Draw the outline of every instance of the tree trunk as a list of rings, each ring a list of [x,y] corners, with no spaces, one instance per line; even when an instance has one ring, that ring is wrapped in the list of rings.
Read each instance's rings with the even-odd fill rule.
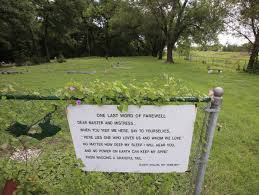
[[[152,53],[150,54],[154,57],[157,57],[158,51],[157,39],[156,41],[155,39],[152,45]]]
[[[95,40],[95,35],[91,29],[90,34],[90,38],[91,40],[90,45],[91,51],[91,55],[97,55],[98,52],[96,50],[96,40],[95,42],[96,38]]]
[[[44,49],[46,60],[46,62],[50,62],[50,58],[48,44],[48,17],[45,18],[44,27],[44,37],[43,39]]]
[[[88,56],[91,56],[91,50],[89,42],[89,31],[87,27],[87,44],[88,52]]]
[[[37,46],[33,31],[31,25],[30,28],[29,27],[32,42],[31,55],[31,57],[38,55],[38,52],[37,48],[36,44]]]
[[[157,54],[158,52],[156,48],[153,48],[152,51],[152,55],[151,53],[152,57],[157,57]]]
[[[160,42],[158,53],[158,59],[161,60],[162,60],[164,47],[165,47],[165,41],[164,40]]]
[[[46,62],[50,62],[50,58],[48,46],[47,42],[47,38],[45,36],[44,41],[44,48],[45,52]]]
[[[173,58],[173,54],[172,49],[173,51],[173,45],[171,44],[167,44],[167,58],[166,63],[174,63]]]
[[[162,60],[163,54],[163,49],[160,49],[158,53],[158,59],[161,60]]]
[[[258,59],[259,45],[259,33],[258,33],[255,38],[255,41],[252,47],[252,49],[250,57],[246,71],[252,73],[250,72],[254,72],[259,71]]]
[[[110,42],[109,27],[109,19],[105,19],[107,20],[105,30],[105,56],[107,60],[108,58],[108,56],[109,58],[111,53],[110,48]]]

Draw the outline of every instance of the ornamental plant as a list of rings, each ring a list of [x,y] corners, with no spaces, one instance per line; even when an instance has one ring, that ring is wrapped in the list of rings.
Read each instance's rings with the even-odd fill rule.
[[[118,108],[121,111],[127,111],[128,105],[158,105],[171,104],[173,103],[169,100],[173,97],[192,97],[190,96],[201,98],[206,96],[198,91],[187,88],[181,81],[164,74],[162,83],[155,79],[153,82],[145,82],[141,84],[125,84],[120,81],[116,81],[112,82],[96,80],[86,85],[82,85],[81,83],[73,82],[68,83],[64,88],[57,91],[55,95],[62,98],[69,98],[73,99],[77,98],[75,103],[79,105],[83,103],[88,104],[106,105],[113,104],[119,105]],[[160,83],[159,85],[156,83]]]

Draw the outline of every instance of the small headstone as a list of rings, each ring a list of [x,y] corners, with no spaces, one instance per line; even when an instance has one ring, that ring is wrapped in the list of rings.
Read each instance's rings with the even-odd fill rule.
[[[2,70],[1,72],[0,70],[0,74],[22,74],[24,73],[20,71],[8,70]]]
[[[67,74],[91,74],[89,75],[93,74],[96,74],[96,71],[67,71]]]
[[[223,72],[221,69],[213,68],[209,68],[208,70],[208,74],[214,74],[212,73],[219,74]]]

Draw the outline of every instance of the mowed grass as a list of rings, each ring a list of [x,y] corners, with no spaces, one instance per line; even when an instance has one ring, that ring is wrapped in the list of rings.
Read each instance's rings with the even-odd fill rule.
[[[218,86],[223,87],[225,91],[223,104],[219,119],[219,123],[222,127],[220,131],[216,131],[205,180],[204,189],[204,194],[259,194],[259,88],[259,76],[234,71],[227,68],[223,70],[223,74],[208,74],[205,65],[199,62],[184,61],[183,59],[175,58],[176,64],[168,64],[151,57],[131,57],[109,58],[108,61],[103,58],[91,57],[93,58],[86,58],[70,59],[65,63],[60,64],[56,63],[52,63],[28,67],[18,67],[13,69],[28,72],[18,75],[0,75],[0,85],[2,89],[11,84],[18,91],[15,93],[24,93],[24,89],[30,89],[34,91],[39,91],[44,94],[48,94],[57,89],[63,87],[67,82],[74,81],[80,82],[86,85],[93,80],[97,79],[107,81],[121,80],[126,83],[142,83],[146,81],[152,82],[155,78],[160,78],[162,74],[166,73],[182,80],[186,86],[207,93],[209,89]],[[96,71],[96,74],[67,74],[66,71]],[[111,67],[115,64],[119,65],[116,69]]]
[[[210,66],[212,68],[218,68],[230,71],[235,71],[238,69],[242,70],[247,67],[247,64],[249,60],[249,56],[248,52],[225,52],[205,51],[207,52],[199,51],[191,51],[190,54],[192,62],[194,63],[199,62],[197,63],[202,63],[203,66],[200,67],[206,67]]]

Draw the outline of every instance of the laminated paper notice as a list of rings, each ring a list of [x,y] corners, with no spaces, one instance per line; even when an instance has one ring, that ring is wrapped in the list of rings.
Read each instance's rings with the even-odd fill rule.
[[[156,106],[129,106],[128,112],[120,112],[115,105],[105,105],[103,106],[91,105],[68,106],[68,120],[75,150],[76,156],[82,160],[85,166],[84,171],[117,172],[161,173],[172,172],[183,172],[187,171],[191,145],[196,113],[196,109],[194,105],[178,105]]]

